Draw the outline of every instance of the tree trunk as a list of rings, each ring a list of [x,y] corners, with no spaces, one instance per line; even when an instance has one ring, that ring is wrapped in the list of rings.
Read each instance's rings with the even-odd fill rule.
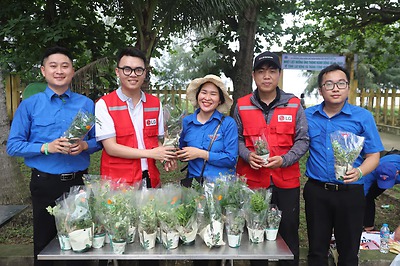
[[[254,53],[255,41],[255,37],[257,25],[258,6],[251,6],[244,11],[238,18],[239,51],[237,52],[236,61],[234,68],[233,74],[230,78],[232,79],[234,88],[233,97],[234,102],[236,103],[237,99],[245,95],[249,94],[252,90],[252,65]]]
[[[0,70],[0,174],[0,182],[2,187],[0,190],[0,204],[21,204],[30,202],[29,181],[23,175],[15,158],[10,157],[6,152],[6,145],[9,132],[9,119],[7,114],[5,94],[2,78],[2,73]]]

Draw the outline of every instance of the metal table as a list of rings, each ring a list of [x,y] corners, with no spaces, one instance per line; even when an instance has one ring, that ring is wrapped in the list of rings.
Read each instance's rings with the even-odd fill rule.
[[[177,249],[169,250],[165,249],[162,244],[156,244],[155,249],[146,250],[141,247],[138,238],[131,244],[127,244],[126,249],[124,254],[114,254],[111,249],[110,244],[106,244],[103,248],[97,249],[93,248],[86,252],[81,253],[73,252],[72,250],[66,251],[61,250],[57,239],[53,239],[38,256],[38,260],[103,260],[107,259],[118,260],[213,260],[217,259],[250,260],[267,260],[271,261],[286,260],[292,260],[294,257],[290,250],[282,238],[278,234],[277,241],[269,241],[265,240],[263,243],[255,244],[249,242],[247,234],[243,234],[240,248],[232,248],[228,246],[226,234],[224,238],[226,245],[220,247],[208,248],[198,235],[194,245],[179,245]]]
[[[0,205],[0,227],[7,223],[9,221],[16,215],[18,214],[28,207],[28,205]]]

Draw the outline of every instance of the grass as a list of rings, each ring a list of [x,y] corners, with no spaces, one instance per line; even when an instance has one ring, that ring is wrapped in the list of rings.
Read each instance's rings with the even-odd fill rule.
[[[0,229],[0,244],[26,244],[33,243],[32,210],[30,207],[21,214],[13,219],[7,224]],[[389,228],[393,230],[399,225],[400,217],[400,206],[398,203],[400,199],[400,186],[395,186],[394,188],[386,191],[376,201],[376,217],[375,226],[378,227],[385,222],[389,224]],[[305,248],[308,246],[306,224],[304,205],[304,201],[301,193],[300,202],[300,226],[299,230],[300,246]],[[169,173],[161,170],[162,183],[178,182],[185,176],[179,170],[183,168],[184,164],[180,162],[177,170]],[[97,152],[91,156],[91,164],[89,170],[90,174],[99,174],[101,152]],[[22,159],[18,159],[22,172],[27,180],[26,184],[29,185],[30,171],[23,163]],[[305,167],[306,155],[300,161],[301,172],[304,173]],[[303,175],[301,178],[301,192],[305,183],[308,180]],[[389,208],[381,208],[379,206],[389,204]]]

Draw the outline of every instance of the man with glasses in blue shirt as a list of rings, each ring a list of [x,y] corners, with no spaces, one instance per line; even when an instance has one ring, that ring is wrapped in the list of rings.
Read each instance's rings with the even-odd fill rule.
[[[8,155],[24,157],[25,164],[32,169],[30,187],[32,199],[34,238],[34,265],[53,265],[51,261],[38,261],[37,256],[40,252],[57,234],[54,217],[47,212],[46,207],[55,205],[55,200],[65,192],[69,192],[70,187],[83,184],[82,176],[86,173],[90,163],[90,154],[101,149],[101,145],[96,142],[93,128],[82,141],[71,144],[66,137],[60,137],[68,128],[79,110],[94,114],[94,102],[85,96],[71,91],[70,86],[74,73],[72,56],[68,50],[62,47],[54,47],[46,50],[42,61],[41,72],[47,82],[46,89],[22,101],[14,115],[7,144]],[[76,261],[70,261],[67,265],[82,265]]]
[[[156,160],[163,162],[166,171],[176,168],[175,147],[162,147],[161,140],[164,134],[164,127],[162,106],[158,98],[142,91],[141,87],[146,77],[146,59],[144,53],[136,48],[129,47],[121,50],[117,57],[117,64],[115,72],[120,82],[120,88],[102,97],[96,104],[95,110],[96,116],[99,121],[96,125],[96,139],[102,142],[104,147],[101,160],[101,175],[124,181],[129,184],[133,184],[143,180],[147,187],[158,187],[160,183],[160,174],[156,166]]]
[[[319,92],[324,100],[321,104],[305,109],[308,125],[308,132],[310,138],[309,157],[306,164],[306,175],[309,179],[305,185],[303,194],[305,201],[305,207],[309,245],[308,258],[308,265],[314,265],[319,266],[328,265],[328,252],[333,230],[339,256],[338,265],[358,265],[358,253],[363,224],[365,202],[362,176],[368,174],[376,168],[379,162],[380,152],[384,149],[374,120],[370,112],[363,108],[352,105],[347,102],[349,91],[349,72],[336,63],[325,68],[319,73],[318,80]],[[338,130],[352,133],[365,138],[363,149],[353,165],[353,169],[346,172],[343,181],[336,179],[335,175],[333,151],[329,134]]]

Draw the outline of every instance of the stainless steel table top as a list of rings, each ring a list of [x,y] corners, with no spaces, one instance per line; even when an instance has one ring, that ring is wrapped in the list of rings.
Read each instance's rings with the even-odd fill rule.
[[[127,260],[207,260],[222,259],[245,260],[268,260],[272,261],[285,260],[290,260],[294,258],[289,248],[278,234],[277,241],[269,241],[265,240],[263,243],[255,244],[249,242],[247,233],[242,236],[241,246],[237,248],[232,248],[228,246],[226,234],[224,238],[226,245],[220,247],[208,248],[198,235],[194,245],[179,245],[177,249],[169,250],[165,249],[162,244],[156,244],[155,249],[146,250],[141,247],[137,238],[134,243],[126,245],[126,249],[124,254],[114,254],[111,249],[110,244],[105,244],[104,248],[96,249],[93,248],[86,252],[80,253],[69,251],[63,251],[61,250],[57,239],[53,239],[43,251],[38,256],[38,260],[102,260],[106,259]]]

